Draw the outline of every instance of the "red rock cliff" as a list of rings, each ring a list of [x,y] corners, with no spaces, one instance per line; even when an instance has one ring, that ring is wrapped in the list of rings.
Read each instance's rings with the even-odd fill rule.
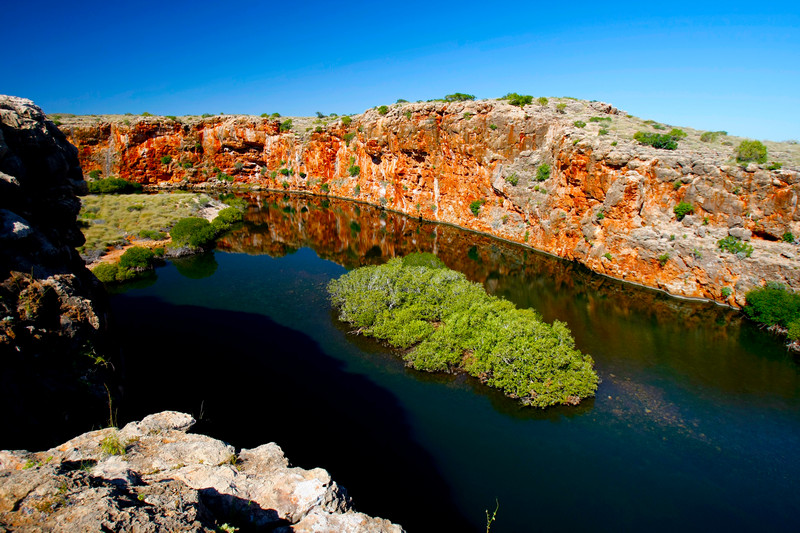
[[[84,171],[96,170],[146,184],[165,186],[241,186],[253,189],[278,188],[357,199],[412,215],[484,232],[583,263],[596,272],[667,291],[675,295],[706,298],[742,305],[745,291],[770,279],[800,290],[798,246],[780,241],[786,232],[800,235],[800,212],[796,206],[800,185],[796,166],[772,171],[753,163],[745,168],[734,163],[732,140],[703,143],[692,129],[676,151],[659,150],[635,143],[631,133],[653,126],[601,102],[563,101],[517,108],[501,101],[394,104],[384,116],[372,109],[349,120],[294,118],[293,130],[281,132],[279,119],[233,116],[205,118],[121,117],[63,119],[62,129],[77,147]],[[720,251],[716,242],[730,235],[750,242],[754,249],[750,257]],[[792,162],[800,157],[792,145],[769,145],[773,159]],[[681,201],[692,204],[695,213],[677,221],[672,209]]]

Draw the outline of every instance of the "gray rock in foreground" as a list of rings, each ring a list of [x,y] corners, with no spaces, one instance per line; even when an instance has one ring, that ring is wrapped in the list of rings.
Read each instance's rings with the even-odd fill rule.
[[[383,519],[371,517],[354,511],[344,489],[338,486],[324,469],[307,470],[291,467],[279,446],[271,443],[237,453],[233,447],[221,441],[186,431],[196,422],[187,414],[168,411],[148,416],[119,430],[111,428],[86,433],[46,452],[0,451],[0,530],[25,531],[216,531],[225,524],[250,530],[309,532],[329,531],[358,533],[403,532],[401,527]],[[125,454],[114,455],[108,452],[109,444],[116,442],[124,446]]]

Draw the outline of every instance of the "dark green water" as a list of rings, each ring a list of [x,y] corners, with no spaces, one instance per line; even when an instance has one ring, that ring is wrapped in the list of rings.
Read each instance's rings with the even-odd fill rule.
[[[244,226],[222,240],[217,252],[159,268],[156,279],[113,297],[112,304],[126,360],[127,387],[121,422],[163,409],[185,410],[203,418],[197,429],[244,448],[275,440],[298,467],[324,466],[352,495],[358,510],[397,521],[410,531],[485,531],[485,510],[500,506],[491,532],[587,530],[600,531],[796,531],[800,500],[797,480],[800,475],[800,366],[775,338],[720,306],[678,300],[593,275],[581,267],[465,231],[430,224],[346,202],[324,202],[317,198],[264,195],[255,199]],[[495,294],[569,324],[580,348],[593,356],[602,381],[596,398],[574,408],[530,410],[464,376],[436,376],[407,370],[396,356],[376,342],[349,334],[332,312],[326,298],[325,283],[353,267],[414,251],[431,251]]]

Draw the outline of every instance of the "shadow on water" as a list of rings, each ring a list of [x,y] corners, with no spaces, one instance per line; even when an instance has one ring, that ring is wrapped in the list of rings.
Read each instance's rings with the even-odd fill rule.
[[[121,423],[164,409],[186,410],[201,420],[195,429],[245,448],[276,441],[299,467],[324,467],[350,492],[359,510],[396,521],[411,531],[476,531],[485,529],[484,509],[501,506],[492,532],[578,530],[708,531],[720,529],[794,531],[800,506],[795,488],[800,466],[794,452],[800,444],[800,378],[796,358],[786,353],[778,339],[753,326],[732,310],[701,302],[688,302],[593,274],[584,267],[486,236],[391,213],[363,204],[298,195],[252,194],[244,223],[221,238],[216,252],[175,261],[150,278],[124,285],[111,300],[126,365],[126,394],[120,412]],[[579,348],[593,357],[602,380],[597,397],[578,406],[543,410],[525,408],[468,376],[427,374],[407,369],[398,354],[373,339],[347,333],[325,300],[325,283],[349,269],[420,251],[431,252],[489,292],[538,311],[546,321],[561,320],[569,324]]]
[[[282,326],[261,315],[169,304],[157,298],[117,295],[112,303],[119,328],[118,336],[126,362],[127,386],[119,420],[135,420],[153,412],[169,409],[189,412],[201,419],[195,430],[227,441],[238,447],[252,447],[271,441],[279,443],[293,464],[306,468],[324,466],[338,483],[350,489],[358,510],[396,521],[411,531],[470,531],[472,526],[465,521],[450,500],[450,489],[427,452],[414,440],[404,412],[393,395],[362,376],[346,372],[341,363],[326,355],[317,343],[301,333]]]

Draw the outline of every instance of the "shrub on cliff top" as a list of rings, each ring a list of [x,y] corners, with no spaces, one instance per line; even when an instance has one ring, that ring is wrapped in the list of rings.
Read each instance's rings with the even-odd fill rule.
[[[759,141],[755,140],[754,141],[746,140],[740,143],[736,150],[737,161],[741,163],[750,162],[754,162],[762,164],[767,162],[767,149],[765,145]]]
[[[287,132],[291,130],[293,126],[292,121],[292,119],[288,119],[280,123],[279,130],[281,132]]]
[[[465,371],[527,405],[539,407],[561,404],[576,404],[583,398],[594,395],[599,379],[592,368],[593,360],[574,348],[574,340],[565,324],[557,321],[551,325],[545,324],[534,310],[520,310],[508,301],[486,294],[482,286],[468,281],[464,275],[444,267],[439,260],[427,254],[420,258],[391,259],[386,265],[361,267],[329,283],[328,292],[341,320],[351,323],[364,334],[384,340],[393,346],[408,350],[403,357],[409,365],[419,370],[434,372]]]
[[[530,95],[521,95],[517,93],[508,93],[499,99],[504,100],[508,100],[509,104],[520,107],[522,107],[531,103],[534,98]]]
[[[638,131],[634,135],[635,140],[642,144],[649,145],[655,148],[660,149],[675,150],[678,146],[675,138],[668,134],[662,134]]]
[[[700,141],[705,142],[713,142],[717,141],[720,136],[726,136],[728,132],[724,131],[708,131],[703,133],[700,137]]]
[[[472,95],[464,93],[460,93],[456,92],[458,93],[449,94],[444,97],[444,102],[470,101],[474,101],[476,97]]]
[[[389,110],[388,106],[384,105],[380,105],[377,110],[380,115],[385,115],[387,114]]]

